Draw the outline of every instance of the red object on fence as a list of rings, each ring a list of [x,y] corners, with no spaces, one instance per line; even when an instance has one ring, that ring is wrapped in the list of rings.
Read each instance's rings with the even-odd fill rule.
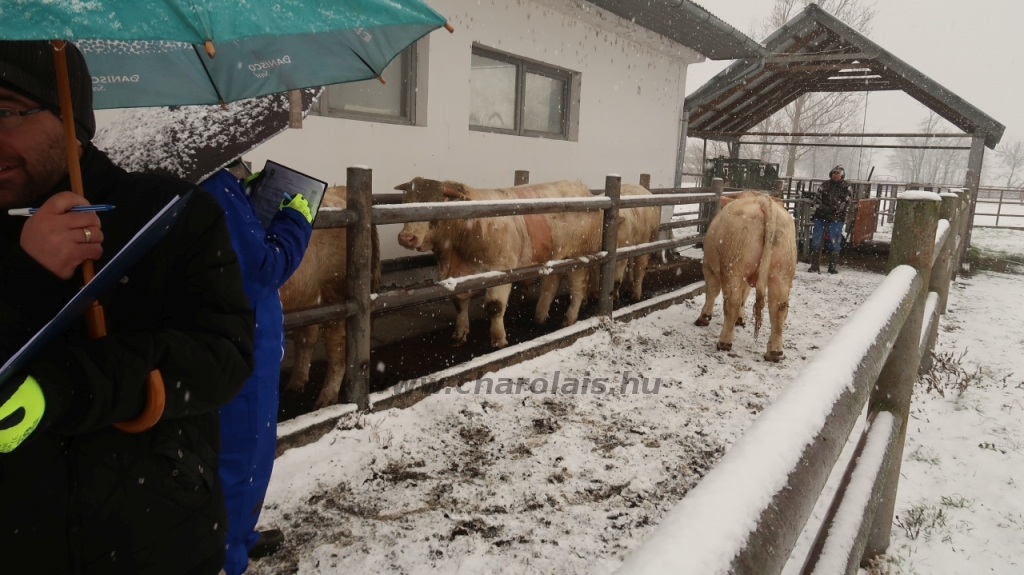
[[[853,229],[851,247],[856,246],[866,240],[872,239],[874,228],[876,207],[878,202],[877,198],[870,198],[858,200]]]

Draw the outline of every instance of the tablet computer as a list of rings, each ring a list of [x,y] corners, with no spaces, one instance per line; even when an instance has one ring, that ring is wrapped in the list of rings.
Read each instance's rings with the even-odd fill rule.
[[[327,187],[327,183],[287,167],[269,159],[260,175],[256,188],[252,193],[252,198],[256,215],[261,223],[265,228],[269,226],[280,207],[282,200],[293,197],[300,192],[308,202],[311,215],[314,221]]]

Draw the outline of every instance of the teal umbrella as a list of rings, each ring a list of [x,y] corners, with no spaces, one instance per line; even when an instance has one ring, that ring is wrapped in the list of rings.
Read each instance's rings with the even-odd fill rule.
[[[440,27],[449,28],[446,19],[420,0],[337,0],[30,0],[0,4],[0,38],[14,40],[65,38],[74,42],[85,56],[92,76],[95,109],[179,105],[216,104],[301,88],[378,78],[391,60],[419,38]]]

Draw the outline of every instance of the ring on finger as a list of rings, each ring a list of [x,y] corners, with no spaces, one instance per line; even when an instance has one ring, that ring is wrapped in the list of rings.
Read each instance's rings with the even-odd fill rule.
[[[86,228],[81,228],[83,231],[85,235],[85,243],[91,243],[91,239],[92,235],[90,230],[88,229],[90,228],[84,227]]]

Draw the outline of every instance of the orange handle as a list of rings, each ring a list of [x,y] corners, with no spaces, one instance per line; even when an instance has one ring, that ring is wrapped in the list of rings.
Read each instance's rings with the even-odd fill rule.
[[[159,370],[152,370],[146,380],[147,400],[142,412],[137,418],[111,424],[118,430],[128,433],[141,433],[153,427],[160,419],[164,411],[166,398],[164,381]]]
[[[71,186],[74,193],[84,197],[84,190],[78,153],[78,146],[74,123],[72,102],[64,40],[53,40],[52,44],[54,48],[54,60],[61,111],[61,117],[64,134]],[[163,379],[159,371],[154,369],[146,379],[147,400],[142,414],[135,419],[113,424],[115,428],[128,433],[140,433],[152,427],[161,418],[165,405],[165,391]],[[95,339],[106,335],[105,319],[103,309],[96,301],[85,313],[89,339]],[[83,278],[86,284],[94,277],[93,262],[88,260],[82,263]],[[212,49],[212,43],[208,43],[207,49]]]

